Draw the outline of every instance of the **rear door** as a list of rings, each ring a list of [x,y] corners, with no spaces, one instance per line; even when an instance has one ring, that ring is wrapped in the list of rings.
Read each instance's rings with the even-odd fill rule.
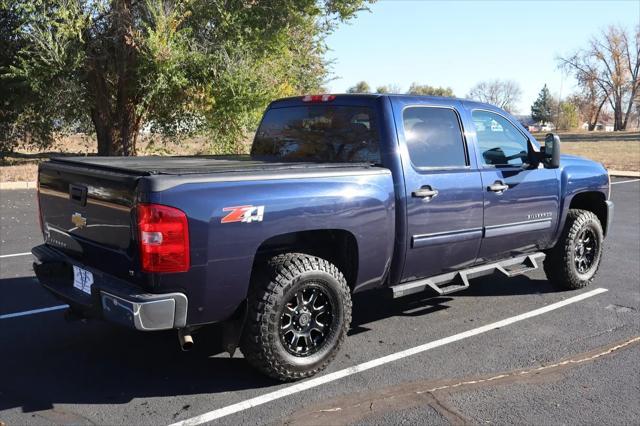
[[[402,278],[402,282],[464,268],[474,263],[482,237],[482,187],[480,175],[473,158],[469,154],[458,109],[459,101],[442,99],[408,98],[392,99],[404,172],[407,197],[407,212],[408,244]]]
[[[478,259],[479,262],[500,259],[545,248],[551,241],[558,217],[559,205],[559,188],[557,170],[544,168],[526,169],[522,166],[527,160],[529,138],[508,116],[497,111],[470,108],[469,112],[474,126],[476,153],[482,177],[484,200],[484,235]]]

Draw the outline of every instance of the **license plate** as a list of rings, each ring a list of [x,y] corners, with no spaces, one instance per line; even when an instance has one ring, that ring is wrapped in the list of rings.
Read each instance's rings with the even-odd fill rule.
[[[90,295],[91,293],[91,287],[94,281],[93,279],[93,275],[91,272],[81,268],[74,265],[73,267],[74,277],[74,284],[73,282],[74,287]]]

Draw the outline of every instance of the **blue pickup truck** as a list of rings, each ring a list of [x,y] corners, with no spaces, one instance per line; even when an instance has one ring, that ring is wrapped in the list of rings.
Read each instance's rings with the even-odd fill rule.
[[[592,283],[602,257],[603,241],[613,216],[608,172],[600,163],[561,154],[559,138],[550,133],[542,146],[510,114],[494,106],[461,99],[394,95],[312,95],[273,101],[265,112],[248,156],[224,156],[107,158],[95,157],[57,158],[39,166],[39,212],[45,244],[33,248],[35,273],[43,286],[70,305],[69,315],[100,318],[143,331],[176,329],[183,349],[191,348],[201,327],[222,322],[225,348],[233,353],[238,346],[251,365],[282,381],[306,378],[325,368],[338,352],[351,323],[352,293],[384,287],[393,298],[424,291],[442,295],[467,289],[471,278],[497,271],[511,277],[543,266],[548,278],[561,288],[576,289]]]

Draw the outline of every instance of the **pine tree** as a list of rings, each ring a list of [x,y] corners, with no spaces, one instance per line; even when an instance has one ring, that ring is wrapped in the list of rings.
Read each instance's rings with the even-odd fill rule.
[[[551,121],[552,117],[552,98],[546,84],[540,92],[536,100],[531,107],[531,111],[532,119],[536,122],[540,122],[544,124]]]

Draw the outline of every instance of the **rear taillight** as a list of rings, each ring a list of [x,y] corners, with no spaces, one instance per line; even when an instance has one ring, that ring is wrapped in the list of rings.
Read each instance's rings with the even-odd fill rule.
[[[302,98],[303,103],[304,102],[325,102],[332,101],[337,97],[334,95],[322,94],[324,95],[307,95]]]
[[[138,204],[137,211],[138,229],[140,252],[142,271],[154,273],[179,272],[186,272],[190,266],[189,236],[187,218],[184,212],[172,207],[155,204]]]

